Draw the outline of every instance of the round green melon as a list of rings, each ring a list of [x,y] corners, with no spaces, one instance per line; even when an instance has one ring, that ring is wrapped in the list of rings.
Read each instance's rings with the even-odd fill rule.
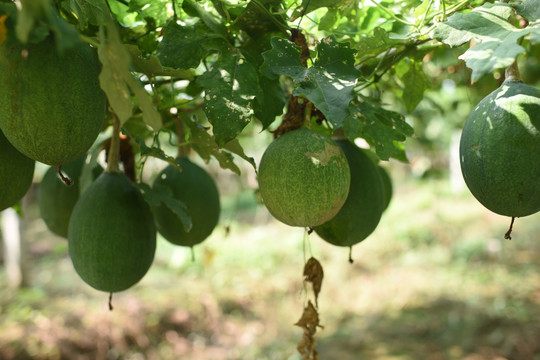
[[[314,228],[315,232],[324,240],[334,245],[348,247],[356,244],[367,238],[376,228],[380,220],[385,204],[385,193],[383,181],[376,165],[363,150],[347,140],[338,140],[337,142],[343,150],[348,160],[351,173],[351,181],[350,190],[345,204],[333,218],[321,225]]]
[[[35,161],[25,156],[15,149],[8,141],[0,130],[0,211],[12,206],[24,196],[30,187],[32,183],[35,165]]]
[[[153,261],[156,247],[156,230],[150,209],[140,193],[124,174],[111,172],[105,172],[96,179],[81,196],[74,208],[69,222],[68,233],[68,249],[75,270],[84,281],[95,289],[107,292],[117,292],[127,289],[137,283],[148,271]]]
[[[66,50],[61,56],[57,53],[54,37],[50,36],[40,43],[24,45],[8,38],[0,48],[0,115],[0,128],[15,148],[28,157],[49,165],[60,165],[73,161],[86,152],[94,142],[103,125],[105,114],[106,97],[99,84],[100,65],[96,56],[90,46],[82,42]]]
[[[261,159],[258,174],[259,190],[265,205],[271,214],[278,220],[291,226],[312,227],[322,224],[335,216],[344,204],[349,192],[350,180],[350,169],[343,151],[330,137],[315,131],[303,127],[287,133],[274,140],[265,151]]]
[[[80,177],[86,160],[87,154],[85,154],[74,161],[62,166],[62,173],[72,180],[72,185],[68,186],[59,176],[57,167],[50,167],[45,173],[39,185],[37,197],[37,201],[41,216],[49,230],[59,236],[67,238],[69,221],[73,209],[79,198],[80,192]],[[104,170],[98,165],[95,172],[95,178]]]
[[[537,157],[540,152],[540,90],[518,81],[505,81],[501,86],[483,99],[470,114],[464,126],[460,142],[460,157],[461,167],[465,182],[476,199],[488,209],[498,214],[513,217],[520,217],[530,215],[540,210],[540,162]]]
[[[185,157],[175,159],[182,169],[181,173],[176,167],[169,165],[159,173],[153,184],[154,189],[169,192],[173,198],[182,202],[187,206],[186,212],[190,216],[192,223],[191,229],[187,231],[178,216],[166,206],[161,205],[153,209],[155,221],[158,231],[165,239],[174,244],[184,246],[193,246],[200,243],[210,235],[218,223],[220,212],[220,202],[218,190],[214,181],[208,173]]]
[[[383,183],[384,203],[383,211],[387,209],[393,195],[393,187],[391,178],[387,170],[383,167],[377,164],[377,168],[381,177],[382,183]]]

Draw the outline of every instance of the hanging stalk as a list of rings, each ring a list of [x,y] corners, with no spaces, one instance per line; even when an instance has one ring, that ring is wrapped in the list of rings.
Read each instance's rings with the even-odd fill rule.
[[[117,116],[113,113],[113,129],[112,133],[110,146],[107,161],[107,167],[106,172],[119,172],[120,146],[120,122]]]
[[[517,65],[517,61],[514,61],[505,71],[505,81],[522,81],[518,66]]]
[[[180,158],[187,157],[190,151],[189,146],[185,145],[183,145],[185,142],[185,133],[183,123],[180,117],[181,116],[176,116],[175,120],[176,128],[176,132],[179,145],[178,146],[177,153],[177,157]]]

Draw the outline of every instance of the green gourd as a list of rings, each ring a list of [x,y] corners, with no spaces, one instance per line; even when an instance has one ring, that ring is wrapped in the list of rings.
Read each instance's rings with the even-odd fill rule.
[[[175,160],[181,168],[181,173],[176,167],[169,165],[158,174],[153,185],[154,189],[165,188],[173,198],[182,202],[187,206],[186,211],[192,222],[192,228],[187,232],[182,222],[170,209],[163,204],[153,209],[155,221],[158,231],[165,239],[174,244],[184,246],[193,246],[202,242],[212,233],[218,222],[220,214],[220,201],[217,187],[211,176],[203,169],[192,162],[186,157],[180,157]]]
[[[366,154],[363,150],[347,140],[336,140],[343,150],[347,158],[351,172],[351,181],[350,190],[346,202],[337,214],[333,218],[321,225],[314,228],[315,232],[324,240],[334,245],[350,247],[366,239],[376,228],[379,223],[382,213],[385,207],[385,192],[383,182],[377,166]]]
[[[495,213],[511,217],[520,217],[530,215],[540,210],[540,162],[537,157],[540,152],[540,90],[517,80],[509,79],[478,103],[469,116],[464,126],[460,142],[460,153],[461,169],[466,185],[478,201],[485,207]]]
[[[15,149],[8,141],[0,130],[0,211],[5,209],[14,205],[26,194],[32,183],[35,165],[35,161],[25,156]]]
[[[153,261],[156,247],[156,230],[150,209],[141,194],[124,174],[115,172],[105,172],[96,179],[81,196],[74,208],[69,222],[68,233],[68,249],[75,270],[84,281],[95,289],[111,293],[121,291],[129,288],[138,282],[148,271]]]
[[[59,236],[67,238],[69,220],[74,207],[79,198],[81,189],[80,184],[80,179],[87,155],[85,154],[74,161],[63,165],[61,169],[63,175],[68,177],[73,182],[69,186],[60,178],[57,167],[50,167],[45,173],[39,185],[37,197],[37,201],[41,216],[49,230]],[[94,180],[104,169],[98,165],[92,171]]]
[[[51,165],[62,165],[73,161],[86,152],[94,142],[103,125],[105,117],[106,97],[100,86],[98,77],[101,70],[96,54],[88,44],[81,42],[67,49],[61,55],[57,51],[54,38],[52,34],[38,44],[22,44],[10,37],[0,46],[0,113],[0,128],[13,146],[27,157]]]
[[[319,225],[327,221],[337,214],[345,202],[349,191],[350,180],[350,170],[345,155],[339,146],[328,136],[305,127],[301,127],[285,134],[274,140],[265,151],[260,162],[258,175],[259,189],[265,205],[272,215],[281,222],[292,226],[311,227]]]

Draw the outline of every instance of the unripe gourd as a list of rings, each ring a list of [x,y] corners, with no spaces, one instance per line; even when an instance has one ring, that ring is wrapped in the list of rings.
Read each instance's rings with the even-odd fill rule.
[[[351,186],[346,202],[337,214],[333,218],[319,226],[314,227],[315,232],[324,240],[334,245],[341,246],[352,246],[366,239],[376,228],[381,218],[385,205],[386,196],[383,181],[377,166],[362,149],[347,140],[336,140],[343,150],[347,158],[351,172]]]
[[[474,109],[469,116],[464,126],[460,142],[460,157],[461,167],[465,182],[475,198],[488,209],[498,214],[513,217],[520,217],[530,215],[540,210],[540,162],[537,157],[540,152],[540,90],[513,79],[502,82],[500,87],[484,98]]]
[[[186,205],[186,211],[192,222],[192,227],[188,232],[176,214],[163,204],[153,209],[156,226],[160,234],[172,244],[184,246],[193,246],[202,242],[211,234],[218,222],[220,214],[220,202],[218,190],[212,177],[203,169],[192,162],[186,157],[178,157],[176,160],[182,171],[171,165],[162,170],[155,179],[153,186],[156,190],[161,187],[167,189],[173,198],[182,202]]]
[[[35,161],[23,155],[12,146],[0,130],[0,211],[5,209],[14,205],[26,194],[32,183],[33,176],[35,165]]]
[[[37,199],[37,201],[41,216],[49,230],[59,236],[67,238],[69,220],[74,207],[79,198],[81,189],[80,184],[80,179],[87,155],[85,154],[74,161],[63,165],[61,169],[63,175],[68,177],[73,182],[69,186],[63,181],[59,175],[57,167],[50,167],[45,173],[39,185]],[[98,164],[92,171],[93,180],[104,170]]]
[[[264,203],[272,215],[280,221],[291,226],[312,227],[322,224],[335,216],[344,204],[349,192],[350,180],[350,169],[346,158],[340,147],[328,136],[304,127],[285,134],[274,140],[265,151],[260,162],[258,174],[259,190]]]
[[[68,249],[75,270],[84,281],[95,289],[111,293],[124,290],[136,284],[148,271],[153,261],[156,247],[156,230],[150,209],[140,193],[124,174],[116,172],[105,172],[96,179],[81,196],[74,208],[69,222],[68,233]]]
[[[38,44],[22,44],[10,37],[0,46],[0,114],[0,128],[13,146],[27,157],[51,165],[61,165],[73,161],[86,152],[94,142],[104,123],[106,99],[99,83],[100,66],[97,57],[89,45],[81,42],[65,50],[62,55],[57,52],[54,37],[50,36]]]

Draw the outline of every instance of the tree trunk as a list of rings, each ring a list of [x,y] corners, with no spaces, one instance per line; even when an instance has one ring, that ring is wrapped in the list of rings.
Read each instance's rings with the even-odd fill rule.
[[[23,253],[23,248],[21,240],[20,221],[18,214],[11,207],[1,212],[1,223],[3,243],[4,262],[8,280],[8,284],[12,287],[23,287],[27,286],[27,278],[25,268]]]

